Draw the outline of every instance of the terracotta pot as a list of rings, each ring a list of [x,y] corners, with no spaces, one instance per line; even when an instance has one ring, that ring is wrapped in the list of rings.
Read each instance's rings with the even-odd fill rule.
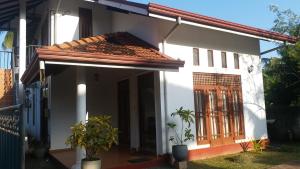
[[[176,145],[172,146],[172,154],[175,160],[179,162],[182,161],[186,161],[188,156],[188,150],[187,145]]]
[[[86,160],[82,160],[81,165],[81,169],[101,169],[101,160],[99,159],[97,160],[91,160],[93,161]]]

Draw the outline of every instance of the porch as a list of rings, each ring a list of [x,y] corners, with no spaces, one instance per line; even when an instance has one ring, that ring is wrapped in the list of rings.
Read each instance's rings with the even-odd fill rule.
[[[150,168],[155,166],[159,166],[166,165],[167,157],[165,156],[156,156],[152,154],[142,153],[136,152],[132,152],[128,149],[123,147],[113,147],[110,151],[106,152],[101,153],[103,154],[98,155],[102,162],[102,168],[105,169],[125,169],[129,168],[131,169]],[[50,156],[55,160],[64,166],[65,168],[70,169],[72,168],[76,161],[76,153],[74,150],[68,149],[64,150],[50,151]]]
[[[41,107],[41,126],[40,131],[42,138],[49,144],[51,155],[56,159],[69,168],[75,165],[80,166],[81,159],[84,158],[84,153],[80,150],[68,150],[69,147],[64,144],[71,131],[69,127],[76,123],[88,120],[88,116],[99,115],[108,115],[112,117],[112,126],[119,129],[119,145],[111,150],[100,155],[105,168],[113,168],[121,166],[128,168],[128,166],[143,168],[159,164],[164,161],[164,157],[159,156],[166,153],[165,127],[164,116],[161,105],[163,84],[161,81],[160,71],[178,71],[179,66],[183,66],[184,62],[173,59],[158,52],[156,48],[132,35],[127,33],[115,33],[111,34],[87,38],[62,44],[48,47],[38,48],[27,69],[22,77],[22,81],[28,86],[33,83],[40,83],[41,89],[43,95],[40,103]],[[40,82],[34,82],[38,80],[39,78]]]

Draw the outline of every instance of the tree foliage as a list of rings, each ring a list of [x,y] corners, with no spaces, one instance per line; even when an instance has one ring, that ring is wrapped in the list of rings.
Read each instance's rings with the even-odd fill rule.
[[[296,106],[300,106],[300,40],[295,44],[286,44],[286,46],[277,51],[281,57],[277,58],[265,59],[264,76],[264,82],[266,101],[267,107],[273,105]],[[286,10],[282,11],[276,6],[271,6],[270,8],[272,12],[274,12],[277,17],[274,22],[274,26],[272,30],[292,36],[300,38],[300,16],[299,16],[290,10]]]

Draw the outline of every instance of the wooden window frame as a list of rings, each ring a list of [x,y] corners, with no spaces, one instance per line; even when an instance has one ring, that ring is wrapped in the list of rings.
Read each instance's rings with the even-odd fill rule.
[[[206,139],[199,139],[198,134],[199,131],[198,130],[199,128],[197,124],[199,124],[199,116],[200,112],[196,111],[198,109],[195,109],[195,113],[196,129],[196,136],[197,144],[209,144],[209,142],[208,138],[210,137],[208,132],[208,126],[209,128],[208,123],[209,125],[208,120],[209,120],[208,115],[206,110],[207,100],[205,93],[204,95],[204,90],[198,90],[202,95],[204,100],[203,103],[202,107],[203,107],[202,111],[204,111],[203,114],[204,114],[203,117],[206,123],[202,126],[205,126]],[[196,104],[196,96],[195,98],[196,92],[194,92],[194,96],[195,102]]]
[[[234,53],[234,68],[236,69],[240,69],[240,65],[239,61],[240,55],[238,53]]]
[[[193,65],[195,66],[199,66],[200,64],[199,49],[200,48],[193,48]],[[194,54],[198,53],[197,54],[197,55]]]
[[[199,119],[198,118],[198,112],[195,111],[196,119],[196,139],[198,145],[209,144],[212,146],[216,146],[221,145],[234,143],[235,140],[244,139],[245,137],[244,116],[243,112],[242,91],[241,85],[234,84],[226,86],[224,85],[196,85],[194,80],[194,92],[199,91],[203,92],[204,98],[204,104],[203,106],[205,110],[205,122],[204,126],[206,126],[206,130],[207,140],[200,140],[198,134]],[[212,140],[211,129],[211,125],[209,109],[209,99],[208,92],[213,90],[216,91],[219,123],[220,136],[218,139]],[[232,98],[233,98],[232,93],[234,91],[238,91],[239,120],[242,132],[239,136],[235,135],[234,116]],[[230,127],[229,132],[231,134],[227,137],[225,137],[224,130],[224,125],[223,118],[224,116],[222,108],[222,91],[225,91],[227,96],[227,107],[229,114],[229,123]],[[211,74],[213,76],[227,76],[222,74]],[[240,75],[229,75],[232,76],[239,76],[240,80]],[[210,73],[200,73],[203,74],[208,74]],[[195,72],[194,75],[195,77]],[[195,109],[196,111],[196,106]]]
[[[213,50],[208,50],[207,53],[208,63],[208,67],[214,67],[214,54]],[[211,51],[211,58],[210,60],[210,55],[209,54]],[[211,65],[209,64],[210,62],[211,59]]]
[[[221,58],[222,64],[222,68],[227,68],[228,67],[227,64],[227,53],[225,52],[221,52]],[[222,59],[225,59],[225,62],[223,62],[224,60]]]

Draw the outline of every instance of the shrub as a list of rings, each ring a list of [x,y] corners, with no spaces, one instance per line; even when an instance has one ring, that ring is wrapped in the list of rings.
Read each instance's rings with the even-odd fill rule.
[[[111,117],[109,116],[102,115],[98,116],[93,116],[88,119],[87,123],[85,123],[85,124],[81,122],[72,126],[71,129],[72,133],[67,139],[66,143],[67,145],[71,145],[72,148],[81,147],[81,148],[85,148],[86,152],[86,160],[92,160],[97,159],[97,154],[98,156],[101,151],[108,151],[114,143],[117,144],[118,136],[118,130],[117,128],[113,128],[111,124]]]
[[[174,130],[175,135],[170,137],[169,141],[173,142],[173,144],[178,145],[183,145],[185,141],[192,140],[194,139],[194,135],[191,132],[190,126],[192,122],[193,124],[194,122],[195,116],[191,110],[184,110],[183,107],[179,107],[181,108],[175,110],[177,111],[173,113],[172,112],[171,117],[179,116],[181,121],[181,125],[180,134],[177,130],[177,125],[175,122],[171,122],[167,123],[167,125],[170,129]],[[187,126],[185,127],[184,123],[185,124],[186,122]]]
[[[243,151],[243,152],[247,152],[249,150],[250,146],[250,142],[241,142],[240,145]]]

